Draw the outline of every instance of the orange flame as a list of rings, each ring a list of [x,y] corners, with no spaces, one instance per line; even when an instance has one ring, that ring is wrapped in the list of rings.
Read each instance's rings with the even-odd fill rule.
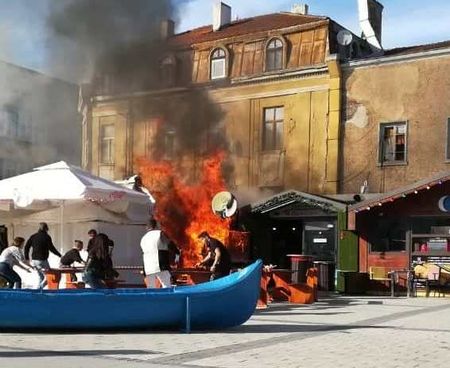
[[[212,213],[211,202],[214,195],[226,188],[225,181],[223,177],[221,167],[225,154],[221,152],[207,158],[203,162],[202,176],[198,183],[191,185],[185,183],[179,171],[172,162],[166,161],[155,162],[142,157],[136,161],[144,184],[156,199],[156,205],[154,216],[171,239],[180,247],[182,254],[182,267],[193,267],[201,258],[203,245],[197,238],[202,231],[206,231],[212,236],[225,243],[229,234],[229,220],[224,220]]]

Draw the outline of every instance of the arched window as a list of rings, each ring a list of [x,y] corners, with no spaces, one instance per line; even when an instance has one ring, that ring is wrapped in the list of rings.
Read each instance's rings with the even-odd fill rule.
[[[215,49],[211,55],[210,70],[210,75],[211,79],[216,79],[225,78],[226,76],[226,54],[224,50],[220,48],[216,49]]]
[[[283,44],[281,40],[277,38],[273,39],[268,43],[266,51],[266,71],[270,71],[279,70],[283,68]]]

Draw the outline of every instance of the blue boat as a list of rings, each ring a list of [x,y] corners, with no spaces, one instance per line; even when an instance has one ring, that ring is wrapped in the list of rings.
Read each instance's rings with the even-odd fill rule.
[[[51,290],[20,290],[0,289],[0,329],[62,329],[66,330],[131,329],[180,329],[188,332],[192,329],[200,330],[229,328],[246,322],[254,312],[259,295],[262,263],[259,259],[247,267],[224,278],[201,284],[160,289],[73,289]]]

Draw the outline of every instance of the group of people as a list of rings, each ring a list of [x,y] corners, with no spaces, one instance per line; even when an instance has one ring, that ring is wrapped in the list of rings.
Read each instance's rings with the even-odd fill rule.
[[[83,242],[80,240],[75,240],[73,248],[63,255],[56,249],[48,232],[49,228],[45,222],[39,224],[39,230],[28,239],[26,243],[24,237],[15,237],[11,245],[3,250],[0,255],[0,275],[9,282],[11,288],[21,288],[22,284],[22,280],[18,273],[14,271],[13,267],[17,266],[29,272],[37,271],[39,278],[39,287],[44,288],[47,283],[45,271],[51,268],[48,259],[51,252],[60,258],[60,266],[65,267],[72,266],[75,262],[84,265],[83,281],[93,288],[102,288],[106,287],[105,280],[117,277],[118,273],[114,270],[112,260],[112,250],[114,246],[113,242],[106,234],[100,233],[93,229],[88,232],[90,238],[87,247],[88,256],[86,262],[81,256],[80,252],[83,248]]]
[[[176,254],[175,260],[179,259],[180,251],[166,234],[162,230],[158,229],[157,222],[152,219],[149,223],[147,232],[143,237],[140,244],[143,254],[144,269],[146,280],[146,286],[149,288],[157,287],[157,280],[162,287],[169,287],[173,284],[171,283],[170,264],[170,254]],[[205,257],[200,262],[196,264],[196,268],[208,267],[211,272],[211,281],[229,274],[231,269],[231,260],[229,252],[226,248],[219,240],[212,237],[204,230],[198,237],[203,242],[206,253]]]
[[[56,249],[48,232],[49,228],[46,223],[39,223],[39,230],[28,239],[26,243],[24,238],[16,236],[10,246],[3,250],[0,255],[0,275],[8,281],[11,287],[21,288],[22,280],[18,273],[14,271],[14,265],[28,272],[37,271],[39,278],[39,287],[44,288],[47,283],[45,271],[51,268],[48,259],[51,252],[60,258],[60,267],[69,267],[78,264],[84,265],[83,281],[92,288],[106,288],[105,281],[117,277],[118,273],[114,270],[112,259],[113,242],[106,234],[100,233],[93,229],[88,232],[90,238],[87,246],[88,260],[84,260],[80,253],[83,249],[83,241],[75,240],[73,248],[63,255]],[[168,287],[172,285],[170,272],[173,254],[176,264],[180,257],[180,251],[175,244],[164,232],[159,229],[156,220],[150,220],[148,230],[141,240],[140,244],[143,254],[143,261],[147,287],[157,287],[157,280],[162,287]],[[207,267],[211,272],[211,281],[230,274],[231,262],[229,253],[225,246],[217,239],[210,236],[205,230],[198,236],[203,242],[206,252],[201,262],[197,263],[196,267]]]

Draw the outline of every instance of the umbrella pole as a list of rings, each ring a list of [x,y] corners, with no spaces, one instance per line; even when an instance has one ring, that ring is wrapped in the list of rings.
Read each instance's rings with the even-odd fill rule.
[[[64,201],[61,201],[60,210],[60,253],[63,254],[64,235]]]

